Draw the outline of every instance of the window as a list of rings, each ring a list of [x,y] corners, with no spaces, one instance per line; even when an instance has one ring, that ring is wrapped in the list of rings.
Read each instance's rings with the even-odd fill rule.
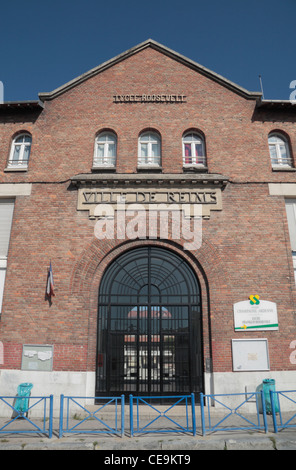
[[[281,167],[285,166],[292,167],[292,161],[289,149],[288,141],[283,135],[279,134],[269,134],[268,140],[270,155],[272,167]]]
[[[160,137],[157,133],[153,132],[146,132],[141,135],[139,139],[138,158],[138,165],[141,166],[160,166],[161,162],[161,144]]]
[[[193,166],[191,165],[200,166],[206,166],[206,161],[204,140],[202,136],[196,133],[189,132],[185,134],[182,139],[183,145],[183,166]]]
[[[290,238],[291,248],[292,252],[293,266],[295,282],[296,284],[296,199],[286,199],[286,211],[287,215],[289,232]]]
[[[28,134],[22,134],[15,137],[12,144],[10,155],[8,163],[8,168],[21,169],[27,169],[28,165],[31,148],[32,141],[32,137]]]
[[[103,132],[96,137],[95,144],[93,167],[115,167],[116,165],[117,142],[117,138],[115,134],[111,132]]]
[[[8,251],[10,236],[12,221],[14,205],[14,200],[10,199],[0,199],[0,314],[2,310],[2,304],[7,265],[7,261]]]

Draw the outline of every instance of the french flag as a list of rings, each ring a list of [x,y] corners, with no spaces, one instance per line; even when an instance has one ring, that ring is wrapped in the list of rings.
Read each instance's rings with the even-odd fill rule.
[[[55,296],[54,291],[54,286],[53,275],[51,262],[50,261],[50,266],[48,272],[47,284],[46,293],[49,298],[50,298],[53,296]]]

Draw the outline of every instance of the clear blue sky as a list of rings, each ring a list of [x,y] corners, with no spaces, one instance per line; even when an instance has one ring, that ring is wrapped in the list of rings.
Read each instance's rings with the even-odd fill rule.
[[[265,99],[289,99],[291,81],[296,79],[295,47],[296,43],[296,0],[151,0],[147,1],[135,0],[2,0],[0,6],[0,80],[4,85],[4,101],[37,100],[39,92],[49,92],[107,60],[150,38],[193,60],[245,88],[251,91],[261,91],[258,75],[262,76]]]

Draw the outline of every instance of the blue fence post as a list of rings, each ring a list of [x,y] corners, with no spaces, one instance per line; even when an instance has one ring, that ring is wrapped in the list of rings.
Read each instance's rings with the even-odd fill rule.
[[[271,407],[273,420],[274,430],[275,433],[279,432],[278,431],[278,429],[276,419],[275,407],[274,396],[275,391],[270,390]]]
[[[134,436],[133,421],[133,395],[131,395],[129,396],[130,412],[130,434],[132,438]]]
[[[197,435],[196,434],[196,422],[195,405],[195,396],[193,392],[191,395],[191,400],[192,418],[193,432],[193,436]]]
[[[121,437],[123,437],[124,433],[124,427],[125,411],[125,396],[123,395],[121,395]]]
[[[63,434],[63,416],[64,400],[64,396],[65,395],[61,394],[60,399],[60,410],[59,427],[59,438],[61,438]]]
[[[266,406],[264,394],[263,390],[260,391],[262,404],[263,417],[265,432],[266,434],[268,431],[268,427],[266,415]]]
[[[52,438],[53,419],[53,395],[50,395],[49,401],[50,399],[49,414],[49,438]]]
[[[204,397],[203,393],[200,393],[200,400],[201,416],[202,431],[202,435],[204,435],[206,434],[205,425],[204,407],[204,401],[203,403]]]

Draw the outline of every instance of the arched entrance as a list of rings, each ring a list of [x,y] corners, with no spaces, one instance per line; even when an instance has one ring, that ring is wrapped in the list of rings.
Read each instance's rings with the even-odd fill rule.
[[[122,394],[163,395],[184,394],[203,391],[203,373],[200,287],[194,272],[185,260],[170,250],[154,246],[145,246],[128,251],[116,258],[107,269],[101,281],[99,292],[96,395],[118,395]]]

